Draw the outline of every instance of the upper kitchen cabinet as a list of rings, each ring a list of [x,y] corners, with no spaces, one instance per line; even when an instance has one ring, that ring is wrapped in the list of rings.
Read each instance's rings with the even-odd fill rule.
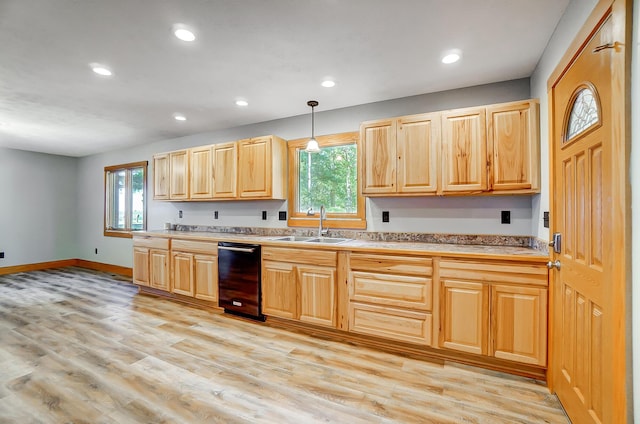
[[[189,198],[189,155],[187,150],[173,151],[169,155],[169,174],[170,178],[169,189],[169,198],[172,200],[185,200]]]
[[[154,200],[169,200],[169,153],[163,153],[161,154],[157,154],[153,156],[154,195],[153,196]]]
[[[391,119],[372,121],[363,123],[360,130],[362,146],[361,160],[363,187],[363,193],[370,196],[397,194],[404,195],[435,194],[437,189],[437,168],[439,153],[440,123],[438,114],[421,114]]]
[[[212,155],[212,146],[203,146],[201,147],[193,148],[189,150],[189,158],[191,166],[189,190],[189,199],[212,199],[213,182]]]
[[[233,199],[237,197],[237,175],[238,151],[236,142],[230,142],[217,144],[213,146],[213,197],[216,199]]]
[[[539,119],[538,102],[533,100],[487,106],[488,153],[490,161],[490,189],[496,192],[539,192],[539,169],[540,165],[539,138]]]
[[[487,178],[488,174],[487,161],[486,107],[477,107],[442,112],[442,171],[441,175],[442,181],[442,193],[470,193],[486,191],[488,187]]]
[[[287,165],[286,156],[286,141],[273,135],[238,141],[238,171],[239,189],[238,197],[242,199],[286,199],[286,169]]]

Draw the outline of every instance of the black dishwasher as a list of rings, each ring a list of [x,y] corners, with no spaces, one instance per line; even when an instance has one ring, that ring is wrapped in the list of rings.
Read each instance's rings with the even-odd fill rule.
[[[219,306],[224,308],[225,312],[232,313],[260,320],[265,320],[261,312],[261,252],[260,245],[228,242],[218,242]]]

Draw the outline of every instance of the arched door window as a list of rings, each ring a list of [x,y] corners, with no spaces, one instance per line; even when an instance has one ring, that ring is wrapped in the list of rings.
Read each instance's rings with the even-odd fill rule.
[[[568,142],[584,132],[600,123],[600,112],[598,104],[598,98],[594,88],[590,86],[580,86],[572,96],[572,101],[569,102],[570,110],[565,130],[565,134],[564,143]]]

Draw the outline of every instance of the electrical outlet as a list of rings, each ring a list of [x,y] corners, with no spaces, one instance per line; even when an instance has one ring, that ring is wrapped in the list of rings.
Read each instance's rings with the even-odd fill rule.
[[[219,213],[218,211],[214,211],[214,219],[219,219]]]
[[[267,220],[267,211],[262,211],[262,220]]]
[[[390,218],[389,211],[383,211],[382,214],[382,222],[387,223],[389,222]]]
[[[280,221],[286,221],[287,219],[287,212],[285,211],[279,211],[278,216]]]
[[[549,215],[549,211],[545,211],[544,213],[543,211],[543,224],[544,228],[549,228],[549,221],[550,217]]]
[[[4,259],[5,257],[5,252],[0,252],[0,259]]]
[[[183,218],[183,212],[181,209],[179,212],[179,218]]]
[[[95,248],[95,254],[98,254],[98,248]]]
[[[504,224],[510,224],[511,222],[510,211],[501,211],[501,223]]]

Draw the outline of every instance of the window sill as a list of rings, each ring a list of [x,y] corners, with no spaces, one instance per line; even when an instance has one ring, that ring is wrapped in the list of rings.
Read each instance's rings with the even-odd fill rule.
[[[106,230],[105,228],[104,233],[103,233],[105,237],[109,237],[128,238],[132,238],[132,231],[126,230]]]
[[[331,229],[366,229],[367,225],[366,220],[356,217],[352,218],[328,218],[323,221],[323,225]],[[287,224],[290,227],[300,227],[317,228],[319,224],[318,217],[292,217],[288,219]]]

